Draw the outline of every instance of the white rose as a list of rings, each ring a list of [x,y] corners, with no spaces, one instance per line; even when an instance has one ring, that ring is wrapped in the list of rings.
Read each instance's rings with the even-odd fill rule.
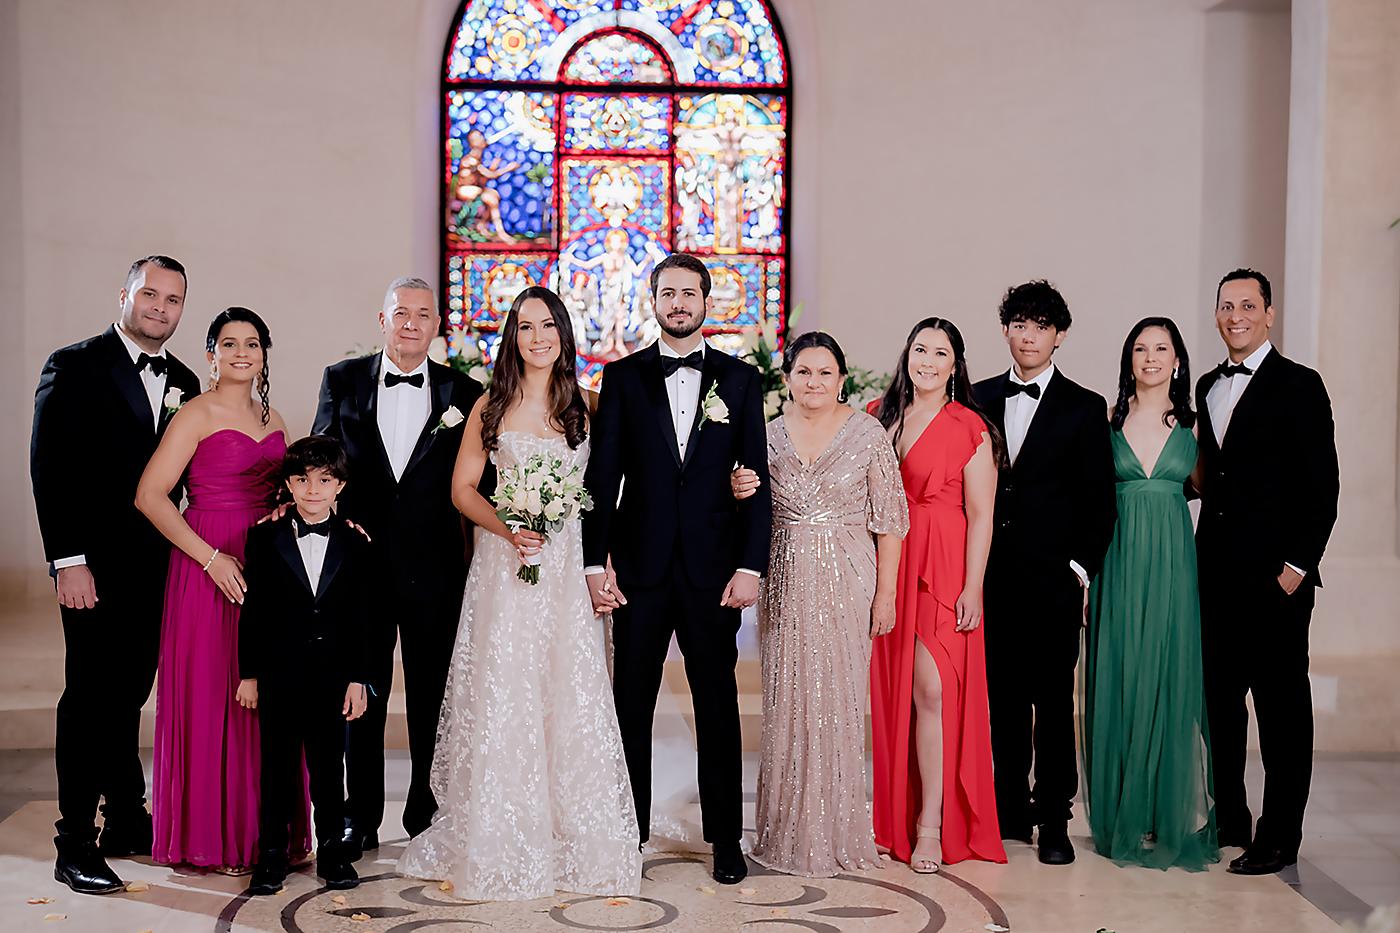
[[[764,411],[765,419],[771,419],[781,412],[783,401],[781,390],[775,389],[767,393],[764,400]]]
[[[448,352],[448,346],[446,338],[440,336],[433,338],[430,342],[428,350],[428,358],[434,362],[441,364],[446,363]]]
[[[182,390],[176,387],[170,387],[164,397],[163,404],[167,409],[177,409],[183,405],[183,394]]]
[[[547,504],[544,508],[543,513],[544,517],[551,522],[560,520],[566,513],[567,507],[563,500],[555,499]]]
[[[525,500],[524,511],[530,515],[539,515],[542,511],[542,504],[539,489],[525,489]]]
[[[523,512],[527,511],[528,497],[527,491],[521,486],[517,486],[511,494],[509,502],[511,509],[517,512]]]
[[[488,370],[482,365],[475,365],[469,369],[467,375],[472,379],[484,386],[489,385],[491,380],[491,376]]]
[[[464,361],[471,362],[477,361],[481,359],[481,353],[476,341],[474,338],[462,331],[462,335],[459,341],[459,355]]]
[[[450,429],[463,422],[464,417],[457,407],[450,405],[444,412],[441,417],[441,421],[444,427]]]
[[[729,410],[723,400],[716,395],[705,403],[704,410],[707,420],[721,424],[729,424]]]

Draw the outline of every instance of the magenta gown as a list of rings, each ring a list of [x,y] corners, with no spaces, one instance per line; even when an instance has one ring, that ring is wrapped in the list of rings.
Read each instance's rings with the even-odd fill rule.
[[[239,867],[253,865],[257,853],[260,751],[257,713],[242,708],[234,697],[239,682],[237,656],[239,608],[225,597],[201,566],[178,549],[173,549],[166,587],[158,673],[153,782],[154,858],[157,863]],[[199,442],[188,467],[186,522],[206,543],[243,561],[248,529],[270,509],[286,440],[279,430],[258,441],[238,430],[224,428]],[[293,856],[311,851],[308,796],[303,769],[301,800],[291,837]]]

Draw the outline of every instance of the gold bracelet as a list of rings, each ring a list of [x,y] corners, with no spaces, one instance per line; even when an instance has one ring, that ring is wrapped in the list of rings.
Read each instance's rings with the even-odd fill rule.
[[[202,570],[206,573],[212,564],[215,558],[219,555],[220,551],[216,548],[208,561],[203,566]]]

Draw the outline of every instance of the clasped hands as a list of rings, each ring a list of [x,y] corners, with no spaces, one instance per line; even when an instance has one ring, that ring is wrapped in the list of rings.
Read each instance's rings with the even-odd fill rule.
[[[617,583],[616,576],[610,561],[604,571],[587,575],[586,579],[595,616],[600,616],[628,603]],[[758,599],[760,578],[750,573],[735,571],[723,592],[720,603],[722,607],[743,609],[754,605]]]

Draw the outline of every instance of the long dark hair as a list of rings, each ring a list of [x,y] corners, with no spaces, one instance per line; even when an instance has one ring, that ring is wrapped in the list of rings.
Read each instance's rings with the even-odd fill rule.
[[[965,344],[957,327],[949,320],[937,317],[928,317],[918,322],[910,332],[901,353],[889,387],[880,402],[877,416],[885,429],[895,428],[893,439],[894,446],[898,449],[904,426],[904,416],[914,397],[914,385],[908,374],[908,363],[912,346],[919,334],[926,329],[938,329],[947,336],[954,355],[954,368],[948,379],[947,388],[949,401],[956,401],[980,417],[991,440],[995,460],[1000,466],[1004,461],[1004,447],[1001,435],[990,419],[985,416],[973,398],[965,355]]]
[[[254,328],[260,342],[263,354],[262,368],[256,378],[256,386],[262,405],[261,424],[266,426],[270,418],[270,390],[268,357],[272,343],[269,329],[261,317],[251,310],[243,307],[233,306],[227,308],[214,317],[207,332],[206,341],[206,352],[214,353],[219,335],[224,327],[229,324],[238,322],[250,324]]]
[[[1172,408],[1162,416],[1164,424],[1171,428],[1174,421],[1189,429],[1194,425],[1197,416],[1191,406],[1191,385],[1188,353],[1178,327],[1169,317],[1147,317],[1135,324],[1126,338],[1121,355],[1118,394],[1111,419],[1112,429],[1122,430],[1130,409],[1130,403],[1136,393],[1136,381],[1133,371],[1133,347],[1142,332],[1151,327],[1161,327],[1169,333],[1178,364],[1169,384],[1168,393]]]
[[[560,298],[550,289],[540,286],[530,286],[519,293],[512,303],[502,328],[488,399],[482,410],[482,445],[488,451],[497,449],[501,424],[510,405],[520,397],[524,365],[518,346],[519,314],[524,302],[533,299],[541,300],[550,312],[559,337],[559,355],[552,366],[549,378],[550,423],[564,434],[570,448],[577,449],[587,436],[586,402],[577,380],[575,340],[568,311]]]

